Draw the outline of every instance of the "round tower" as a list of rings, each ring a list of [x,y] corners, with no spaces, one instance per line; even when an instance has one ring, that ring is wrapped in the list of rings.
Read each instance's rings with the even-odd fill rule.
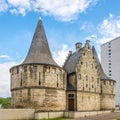
[[[65,70],[58,66],[51,56],[51,54],[48,43],[43,26],[42,22],[43,21],[39,20],[36,28],[32,42],[28,53],[23,63],[17,66],[15,66],[10,69],[11,77],[11,81],[12,105],[13,108],[31,108],[38,109],[44,111],[50,111],[50,110],[54,111],[65,110],[66,108],[66,93],[65,95],[66,87],[66,74]]]
[[[111,110],[115,109],[115,83],[117,83],[113,80],[109,79],[102,79],[101,82],[101,110],[110,110],[111,108]]]

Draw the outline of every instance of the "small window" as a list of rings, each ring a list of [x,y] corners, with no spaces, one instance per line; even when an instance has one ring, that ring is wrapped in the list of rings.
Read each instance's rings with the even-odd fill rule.
[[[111,63],[108,64],[111,65]]]
[[[111,53],[108,53],[108,55],[111,55]]]
[[[75,98],[74,97],[74,94],[68,94],[68,98],[71,99]]]
[[[17,75],[19,72],[19,67],[17,67]]]
[[[57,81],[57,86],[58,88],[59,84]]]
[[[43,68],[43,72],[46,72],[47,67],[45,65]]]
[[[111,74],[108,75],[111,76]]]
[[[109,42],[108,45],[111,45],[111,42]]]
[[[24,72],[27,72],[27,66],[24,66]]]
[[[111,71],[112,70],[109,70],[109,74]]]
[[[88,80],[88,76],[86,74],[86,82]]]
[[[37,72],[37,66],[34,66],[33,68],[34,72]]]
[[[109,49],[108,52],[111,52],[111,49]]]

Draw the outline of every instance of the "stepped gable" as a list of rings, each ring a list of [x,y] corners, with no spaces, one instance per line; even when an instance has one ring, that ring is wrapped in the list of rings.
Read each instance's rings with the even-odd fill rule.
[[[78,62],[80,57],[82,54],[83,48],[79,49],[81,50],[75,52],[69,56],[65,63],[63,67],[67,72],[68,74],[76,72],[76,66]]]
[[[93,54],[97,64],[99,71],[100,75],[100,79],[107,80],[113,80],[105,74],[101,65],[99,61],[99,59],[97,55],[97,53],[94,46],[92,48]]]
[[[39,20],[34,34],[30,48],[28,53],[23,63],[21,64],[35,64],[33,63],[40,64],[46,64],[51,65],[58,66],[56,62],[53,60],[49,47],[46,35],[44,29],[43,25],[41,20]]]

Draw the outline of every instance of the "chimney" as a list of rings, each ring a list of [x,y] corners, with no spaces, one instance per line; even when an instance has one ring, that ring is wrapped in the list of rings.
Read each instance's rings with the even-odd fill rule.
[[[79,51],[82,47],[82,43],[78,42],[74,45],[76,46],[76,51]]]
[[[86,40],[86,42],[85,47],[89,49],[90,47],[90,40]]]
[[[86,44],[90,44],[90,40],[86,40]]]

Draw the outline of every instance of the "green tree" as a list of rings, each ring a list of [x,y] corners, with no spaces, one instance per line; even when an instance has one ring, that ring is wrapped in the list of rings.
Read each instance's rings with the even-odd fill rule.
[[[0,98],[0,104],[2,104],[2,108],[10,108],[11,106],[11,98]]]

